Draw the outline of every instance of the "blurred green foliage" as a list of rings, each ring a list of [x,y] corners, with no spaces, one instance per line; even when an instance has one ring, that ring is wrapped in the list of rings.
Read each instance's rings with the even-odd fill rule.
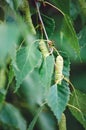
[[[50,0],[45,1],[19,0],[21,1],[13,0],[0,0],[0,130],[33,130],[60,130],[59,123],[61,119],[63,111],[65,113],[66,119],[65,129],[70,130],[82,130],[86,129],[86,109],[85,105],[86,91],[86,0]],[[58,53],[62,56],[64,61],[63,74],[65,78],[62,81],[61,85],[55,84],[55,63]],[[49,42],[47,46],[49,51],[55,48],[52,54],[45,58],[43,56],[40,50],[39,46],[39,42],[41,38],[45,41]],[[41,23],[40,17],[42,18],[44,25]],[[46,32],[47,34],[49,39],[46,39]],[[72,87],[69,79],[73,83]],[[60,128],[64,128],[63,126]]]

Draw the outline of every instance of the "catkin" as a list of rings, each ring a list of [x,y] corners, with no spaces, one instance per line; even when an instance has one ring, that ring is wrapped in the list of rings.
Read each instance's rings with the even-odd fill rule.
[[[55,81],[57,84],[61,84],[62,79],[63,75],[62,73],[63,69],[63,58],[60,54],[59,57],[58,55],[56,59],[55,70]]]
[[[67,130],[66,125],[66,117],[64,113],[62,113],[61,121],[59,123],[59,130]]]
[[[22,10],[24,14],[24,18],[26,23],[27,23],[28,26],[30,31],[34,34],[36,34],[36,32],[32,22],[30,10],[28,0],[23,0],[23,3]]]
[[[5,87],[6,79],[5,71],[6,70],[2,69],[0,71],[0,89]]]
[[[45,42],[42,38],[39,43],[39,47],[41,51],[43,56],[45,57],[49,56],[49,53]]]

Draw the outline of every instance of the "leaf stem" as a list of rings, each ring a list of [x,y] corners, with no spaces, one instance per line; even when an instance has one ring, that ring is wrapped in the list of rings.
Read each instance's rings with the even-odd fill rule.
[[[82,114],[81,110],[78,108],[70,104],[67,104],[68,106],[75,109]]]
[[[44,1],[44,3],[51,6],[55,9],[59,11],[63,16],[65,15],[59,8],[50,3],[46,1]]]
[[[39,18],[40,21],[42,25],[43,30],[46,37],[47,41],[50,41],[47,34],[43,21],[40,13],[38,2],[35,1],[36,6]]]
[[[81,110],[75,106],[71,105],[72,104],[67,104],[68,106],[77,110],[81,115],[83,120],[84,120],[83,114]]]
[[[77,95],[75,89],[74,85],[72,84],[70,80],[65,77],[64,76],[64,80],[68,82],[71,86],[74,92],[76,100],[78,107],[80,107],[79,104]]]
[[[34,127],[36,123],[38,118],[44,107],[44,105],[40,107],[37,112],[33,119],[28,128],[28,130],[33,130]]]
[[[68,106],[74,108],[81,113],[82,118],[84,121],[84,119],[81,109],[80,111],[80,107],[77,95],[74,87],[72,83],[65,77],[64,76],[64,80],[65,80],[72,86],[75,96],[76,102],[79,108],[76,107],[70,104],[68,104]]]

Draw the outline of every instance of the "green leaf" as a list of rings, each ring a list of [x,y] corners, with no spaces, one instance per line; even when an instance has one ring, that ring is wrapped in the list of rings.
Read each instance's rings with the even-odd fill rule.
[[[38,68],[36,68],[30,73],[29,73],[25,79],[22,84],[22,87],[20,87],[19,92],[21,95],[22,99],[20,100],[22,100],[26,103],[29,108],[29,110],[33,113],[34,111],[34,114],[37,109],[37,105],[41,105],[43,101],[44,95],[44,85],[42,81],[41,83],[41,78],[40,77]]]
[[[59,85],[57,87],[56,83],[55,85],[53,85],[50,89],[47,99],[48,106],[49,106],[58,120],[58,123],[61,119],[62,114],[66,107],[69,99],[69,95],[70,93],[69,88],[65,86]]]
[[[51,87],[49,91],[48,98],[48,104],[56,117],[58,120],[59,122],[61,118],[61,115],[63,112],[64,111],[69,99],[69,95],[70,93],[68,84],[69,85],[66,81],[64,81],[63,79],[62,84],[63,85],[56,85],[56,84]],[[65,78],[69,79],[70,66],[70,62],[68,56],[64,53],[62,53],[62,54],[64,61],[63,73],[64,77],[67,77]]]
[[[81,51],[80,53],[82,61],[85,62],[86,62],[86,26],[84,26],[84,28],[79,32],[78,37]]]
[[[79,47],[79,42],[75,30],[74,30],[72,22],[69,16],[68,15],[64,15],[64,23],[63,23],[62,30],[61,29],[62,43],[64,44],[64,46],[67,46],[65,42],[67,42],[70,45],[70,47],[72,47],[74,51],[78,54],[78,57],[80,55],[80,47]],[[65,41],[65,42],[64,42]]]
[[[14,52],[15,48],[18,38],[19,34],[19,30],[18,30],[17,26],[16,26],[12,24],[7,25],[5,24],[0,24],[0,37],[1,35],[0,40],[0,65],[3,65],[5,61],[8,54],[12,55],[10,56],[14,55]],[[12,54],[9,53],[13,52],[12,53]]]
[[[27,75],[28,74],[32,71],[33,71],[34,68],[41,65],[42,57],[42,56],[38,49],[37,50],[37,45],[32,43],[30,46],[22,48],[17,52],[16,59],[13,60],[13,67],[16,78],[16,91],[18,89],[20,85],[23,81]]]
[[[69,105],[69,109],[75,118],[82,124],[85,129],[86,129],[86,102],[85,104],[86,98],[86,94],[76,89],[75,90],[74,92],[73,92],[69,102],[72,106],[73,106],[75,107],[70,107]]]
[[[11,130],[11,128],[22,130],[26,130],[26,122],[17,108],[16,108],[12,105],[8,103],[5,103],[3,106],[3,108],[0,113],[0,122],[6,126],[7,126],[8,130],[10,126],[10,130]]]
[[[54,3],[57,8],[61,10],[60,11],[64,17],[64,22],[62,28],[62,30],[60,32],[61,36],[60,37],[63,43],[64,43],[64,39],[66,39],[66,42],[69,43],[69,44],[78,55],[79,56],[80,55],[80,51],[78,39],[76,35],[76,33],[73,27],[72,21],[71,21],[69,13],[69,0],[63,0],[65,1],[59,0],[55,0],[50,3]]]
[[[39,68],[35,68],[32,72],[28,74],[23,83],[22,86],[19,91],[20,91],[23,96],[23,99],[25,99],[27,103],[28,101],[30,105],[31,102],[31,109],[35,110],[34,109],[34,107],[32,108],[33,105],[37,104],[41,104],[43,100],[45,100],[46,97],[48,92],[51,85],[52,75],[53,75],[54,63],[54,59],[53,55],[49,56],[44,60],[44,61],[40,69]]]
[[[45,93],[45,98],[49,90],[51,84],[53,72],[54,70],[54,56],[52,55],[48,56],[44,61],[42,67],[40,71],[40,76],[42,84],[43,82]]]

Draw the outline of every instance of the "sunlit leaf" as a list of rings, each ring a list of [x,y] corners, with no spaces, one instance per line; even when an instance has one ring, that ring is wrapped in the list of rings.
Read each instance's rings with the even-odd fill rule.
[[[30,74],[29,72],[23,83],[21,89],[20,87],[20,92],[23,96],[23,100],[24,100],[29,103],[31,103],[31,107],[31,109],[35,109],[33,108],[32,107],[32,106],[36,104],[36,103],[41,104],[44,99],[45,101],[48,92],[51,85],[52,75],[53,75],[54,63],[54,57],[52,56],[48,56],[43,63],[39,71],[38,67],[37,69],[36,67]],[[50,63],[51,61],[51,65]]]
[[[23,100],[27,105],[28,106],[29,104],[29,110],[30,108],[31,112],[35,112],[34,113],[36,112],[37,105],[36,107],[37,103],[39,105],[41,105],[42,102],[44,97],[44,86],[42,81],[41,83],[41,81],[38,68],[36,68],[30,73],[29,73],[25,79],[22,84],[22,87],[19,88],[19,91],[21,95],[21,100]]]
[[[34,68],[41,65],[42,56],[38,49],[37,48],[36,44],[32,44],[28,47],[25,47],[21,49],[17,52],[16,59],[13,60],[13,67],[16,78],[16,83],[17,81],[16,86],[16,91],[18,89],[20,85],[27,75],[28,74],[32,71],[33,71]]]

